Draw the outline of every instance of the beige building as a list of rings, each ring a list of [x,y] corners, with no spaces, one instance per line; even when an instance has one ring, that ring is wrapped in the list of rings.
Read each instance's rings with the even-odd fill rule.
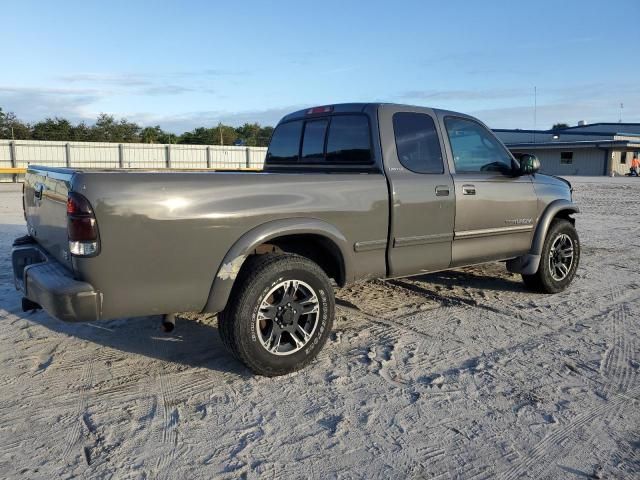
[[[599,123],[588,125],[584,124],[559,130],[525,130],[493,129],[497,136],[515,153],[533,153],[541,160],[542,172],[555,175],[612,176],[619,176],[627,174],[634,154],[640,156],[640,123]]]

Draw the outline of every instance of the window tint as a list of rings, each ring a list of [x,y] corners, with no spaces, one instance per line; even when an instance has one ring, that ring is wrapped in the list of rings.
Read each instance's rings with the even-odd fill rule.
[[[367,117],[363,115],[340,115],[331,118],[327,142],[326,157],[327,162],[336,163],[371,163],[370,138],[370,131]]]
[[[305,125],[302,147],[302,161],[323,158],[325,134],[328,123],[327,120],[318,120],[314,121],[307,121]]]
[[[404,167],[416,173],[439,174],[444,172],[441,149],[434,121],[430,116],[423,114],[403,112],[393,115],[393,123],[398,159]]]
[[[267,160],[271,163],[285,163],[296,162],[298,158],[299,145],[303,123],[302,121],[296,121],[281,124],[275,129],[270,142],[267,156]]]
[[[496,140],[494,136],[478,123],[465,119],[453,117],[446,117],[445,122],[457,172],[499,172],[507,174],[512,171],[512,159],[503,146]]]

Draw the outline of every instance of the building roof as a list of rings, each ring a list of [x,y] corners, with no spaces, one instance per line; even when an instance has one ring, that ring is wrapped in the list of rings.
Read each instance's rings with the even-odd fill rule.
[[[527,149],[532,150],[541,149],[594,148],[610,149],[613,148],[634,150],[635,149],[640,150],[640,140],[636,141],[622,140],[589,140],[585,141],[570,141],[538,142],[534,143],[530,142],[506,143],[504,144],[510,149]]]
[[[614,132],[588,131],[580,132],[576,131],[566,132],[566,130],[582,127],[569,127],[565,129],[534,130],[532,129],[492,129],[492,131],[497,132],[542,134],[558,135],[560,136],[564,134],[569,135],[579,135],[592,136],[599,135],[611,137],[617,135],[640,137],[640,134],[636,133]],[[636,125],[640,126],[640,124],[628,124],[631,125]],[[591,124],[592,126],[598,124]]]
[[[596,122],[598,123],[593,123],[589,124],[573,126],[560,129],[559,130],[579,129],[582,128],[595,126],[616,125],[622,126],[626,125],[629,126],[640,127],[640,123],[632,123],[610,122]]]

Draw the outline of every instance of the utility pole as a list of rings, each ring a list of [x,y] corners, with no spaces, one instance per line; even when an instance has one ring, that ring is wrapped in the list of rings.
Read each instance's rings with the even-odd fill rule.
[[[222,124],[220,121],[218,127],[220,138],[220,144],[222,147],[223,143],[223,137],[222,128]]]

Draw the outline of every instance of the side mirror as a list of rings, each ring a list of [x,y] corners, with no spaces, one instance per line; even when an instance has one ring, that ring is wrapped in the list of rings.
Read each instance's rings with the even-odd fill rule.
[[[522,175],[533,174],[539,171],[541,167],[541,164],[538,158],[534,155],[525,153],[519,157],[520,169],[520,174]]]

